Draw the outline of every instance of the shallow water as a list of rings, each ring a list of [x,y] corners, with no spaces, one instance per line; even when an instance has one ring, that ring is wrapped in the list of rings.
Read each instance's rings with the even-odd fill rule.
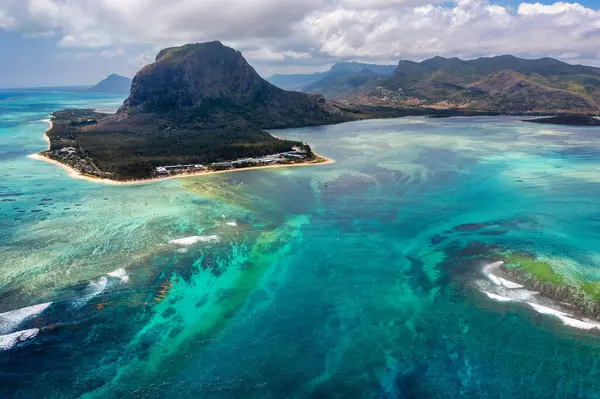
[[[599,129],[528,125],[515,118],[396,119],[281,131],[275,134],[310,142],[320,154],[337,159],[335,165],[240,172],[133,186],[106,186],[70,179],[61,168],[25,157],[45,147],[42,136],[48,112],[69,106],[90,106],[114,110],[123,98],[53,93],[9,93],[0,110],[0,397],[152,397],[397,397],[401,398],[516,397],[598,397],[600,333],[564,326],[560,319],[521,303],[496,301],[478,288],[489,245],[526,251],[549,261],[566,278],[599,280],[600,194]]]

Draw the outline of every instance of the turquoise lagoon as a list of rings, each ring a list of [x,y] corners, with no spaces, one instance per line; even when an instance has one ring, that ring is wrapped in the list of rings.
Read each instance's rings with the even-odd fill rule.
[[[337,159],[334,165],[241,172],[131,186],[109,186],[72,179],[60,167],[26,158],[45,147],[42,135],[49,112],[70,106],[115,110],[123,99],[116,96],[0,91],[0,398],[96,398],[249,397],[272,398],[352,397],[363,398],[545,398],[600,397],[600,330],[568,327],[560,318],[539,312],[525,302],[495,300],[486,295],[483,270],[490,246],[523,251],[547,262],[567,280],[600,281],[600,133],[599,129],[532,125],[507,117],[379,120],[282,131],[276,134],[310,142],[320,154]]]

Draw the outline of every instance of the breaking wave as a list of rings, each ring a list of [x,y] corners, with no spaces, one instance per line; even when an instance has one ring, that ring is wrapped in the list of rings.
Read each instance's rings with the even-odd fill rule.
[[[491,293],[486,291],[481,291],[484,293],[491,299],[493,299],[502,302],[507,302],[512,301],[512,298],[507,297]]]
[[[108,279],[103,276],[97,280],[89,282],[86,288],[82,297],[75,299],[71,302],[72,307],[79,308],[83,307],[88,302],[93,298],[101,294],[105,290],[108,283]]]
[[[184,246],[190,246],[202,242],[219,242],[219,236],[215,235],[211,235],[209,236],[193,236],[180,238],[178,239],[170,240],[168,244],[172,244]]]
[[[19,327],[19,325],[27,319],[31,317],[35,316],[41,313],[50,306],[52,302],[45,303],[31,306],[11,311],[0,314],[0,334],[5,334],[9,333],[15,329]]]
[[[0,351],[4,351],[9,350],[18,344],[25,341],[35,337],[39,334],[39,329],[35,328],[32,329],[24,330],[4,335],[0,335]]]
[[[483,267],[483,272],[490,281],[496,285],[505,287],[511,289],[516,289],[523,288],[523,285],[518,284],[505,279],[500,277],[493,274],[493,271],[504,264],[503,260],[498,262],[494,262]]]
[[[127,274],[125,269],[121,268],[119,269],[109,273],[108,274],[109,277],[118,278],[124,283],[129,281],[129,277]]]
[[[600,330],[600,323],[598,323],[588,319],[584,319],[580,320],[573,317],[573,315],[545,306],[530,302],[526,303],[531,306],[534,310],[541,314],[547,315],[551,315],[556,317],[562,321],[564,325],[572,327],[579,329],[587,330],[596,329]]]

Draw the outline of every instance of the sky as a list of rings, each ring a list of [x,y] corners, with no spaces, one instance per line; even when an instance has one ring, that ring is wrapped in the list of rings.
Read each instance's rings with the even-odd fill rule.
[[[600,66],[600,0],[583,0],[576,2],[497,0],[168,0],[0,0],[0,47],[2,54],[0,65],[0,87],[24,87],[93,84],[112,73],[133,77],[140,68],[152,62],[160,49],[185,43],[218,40],[241,51],[263,77],[277,73],[301,73],[327,70],[334,62],[351,60],[395,65],[400,59],[421,60],[438,55],[469,59],[484,56],[511,54],[527,58],[552,57],[571,63]]]

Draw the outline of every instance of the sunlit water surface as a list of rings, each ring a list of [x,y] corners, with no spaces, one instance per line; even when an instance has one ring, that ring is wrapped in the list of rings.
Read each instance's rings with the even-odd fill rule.
[[[600,133],[599,129],[530,125],[508,117],[380,120],[276,132],[281,135],[311,143],[319,153],[338,160],[334,165],[234,173],[133,186],[107,186],[71,179],[61,168],[25,157],[46,147],[42,135],[49,112],[66,107],[117,108],[123,97],[56,93],[0,92],[0,397],[21,398],[319,397],[402,398],[516,397],[539,398],[600,397],[600,333],[565,327],[559,320],[522,305],[491,300],[471,283],[482,275],[479,248],[491,244],[525,251],[553,261],[563,275],[600,280]],[[468,223],[486,228],[459,228]]]

